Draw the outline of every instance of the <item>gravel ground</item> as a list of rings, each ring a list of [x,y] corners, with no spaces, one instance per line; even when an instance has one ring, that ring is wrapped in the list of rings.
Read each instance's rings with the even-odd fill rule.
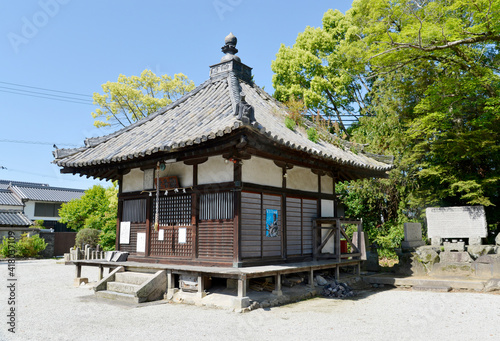
[[[362,291],[357,298],[340,300],[319,298],[269,309],[260,309],[244,314],[209,308],[179,304],[157,303],[138,306],[96,300],[89,286],[73,287],[74,267],[56,264],[55,260],[35,260],[16,262],[16,334],[9,333],[8,316],[9,312],[8,271],[6,262],[0,262],[0,340],[34,340],[38,341],[75,340],[166,340],[227,340],[231,339],[290,340],[433,340],[500,340],[500,295],[464,292],[441,293],[400,290]],[[97,280],[97,268],[83,268],[82,275],[92,281]]]

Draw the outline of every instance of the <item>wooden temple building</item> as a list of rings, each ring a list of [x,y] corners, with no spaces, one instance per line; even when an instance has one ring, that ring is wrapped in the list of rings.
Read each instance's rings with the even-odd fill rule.
[[[320,257],[329,237],[336,239],[331,258],[340,255],[338,241],[341,234],[325,231],[319,233],[321,223],[341,225],[336,214],[335,182],[385,176],[392,166],[390,158],[365,153],[355,146],[324,133],[316,143],[310,140],[302,126],[292,130],[285,126],[286,108],[252,82],[251,69],[237,57],[236,38],[231,34],[226,37],[221,62],[210,66],[210,78],[185,96],[144,119],[107,136],[86,139],[84,148],[59,149],[54,152],[56,165],[62,167],[61,172],[119,181],[119,201],[116,250],[129,252],[128,261],[172,265],[179,269],[183,266],[239,268],[276,264],[306,262]]]

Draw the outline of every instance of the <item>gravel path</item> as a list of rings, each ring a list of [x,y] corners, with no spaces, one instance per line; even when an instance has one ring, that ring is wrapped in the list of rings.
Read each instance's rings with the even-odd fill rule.
[[[89,287],[73,288],[74,267],[57,264],[53,259],[16,262],[16,334],[8,333],[8,271],[6,262],[0,262],[0,340],[34,340],[38,341],[75,340],[199,340],[350,340],[500,340],[500,295],[477,293],[441,293],[398,290],[368,291],[351,300],[339,300],[318,298],[266,310],[261,309],[243,314],[216,309],[178,304],[149,304],[139,307],[112,302],[97,301]],[[83,267],[83,276],[92,281],[97,280],[97,269]]]

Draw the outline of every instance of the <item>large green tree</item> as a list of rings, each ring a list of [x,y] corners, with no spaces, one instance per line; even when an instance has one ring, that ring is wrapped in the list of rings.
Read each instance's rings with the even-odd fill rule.
[[[106,189],[100,185],[96,185],[85,191],[84,195],[78,199],[74,199],[66,203],[62,204],[59,214],[62,223],[66,223],[68,227],[76,231],[79,231],[84,228],[88,228],[100,230],[99,244],[106,250],[113,250],[115,246],[116,234],[118,192],[117,185],[114,184]]]
[[[138,120],[148,116],[162,107],[171,103],[193,89],[194,89],[194,82],[190,80],[182,73],[175,74],[173,78],[167,75],[159,76],[155,75],[151,70],[144,70],[140,76],[128,76],[120,75],[117,82],[108,82],[102,85],[103,94],[95,93],[93,95],[94,103],[101,106],[91,114],[95,120],[93,124],[97,127],[102,127],[116,125],[122,127],[129,125]]]
[[[357,102],[343,96],[349,90],[332,92],[334,101],[328,99],[327,92],[341,84],[357,84],[363,96],[358,107],[359,122],[348,129],[350,140],[368,144],[366,151],[395,155],[395,168],[386,180],[370,180],[338,186],[347,205],[348,213],[370,217],[373,226],[379,228],[391,221],[396,224],[409,219],[418,219],[425,206],[438,205],[444,206],[481,204],[486,206],[488,223],[498,224],[499,186],[499,146],[500,136],[499,93],[500,89],[498,44],[500,40],[500,1],[478,0],[473,1],[375,0],[356,0],[344,16],[331,10],[324,14],[322,28],[306,28],[292,48],[281,47],[274,64],[276,96],[281,99],[284,94],[299,94],[305,98],[322,98],[323,103],[348,100],[354,107]],[[331,77],[317,76],[323,81],[312,81],[310,75],[318,70],[332,69],[328,58],[319,61],[311,56],[333,56],[337,57],[336,74],[344,73],[353,76],[348,82],[340,83]],[[304,45],[304,36],[316,32],[313,49],[306,51],[295,48]],[[343,36],[340,40],[328,27],[342,27]],[[377,214],[368,214],[368,210],[375,210]],[[331,41],[338,43],[332,48]]]

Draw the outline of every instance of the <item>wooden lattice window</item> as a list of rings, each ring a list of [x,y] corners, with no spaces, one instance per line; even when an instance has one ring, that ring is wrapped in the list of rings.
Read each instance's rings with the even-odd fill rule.
[[[199,216],[200,220],[218,220],[233,219],[234,215],[234,192],[219,192],[221,193],[216,193],[200,194],[200,211]]]
[[[159,226],[187,226],[191,225],[191,195],[187,194],[183,195],[167,196],[159,196]],[[156,198],[155,198],[152,205],[154,218],[154,211],[156,208]]]
[[[133,200],[124,200],[123,205],[122,221],[128,221],[138,223],[142,223],[146,222],[146,199],[135,199]]]

